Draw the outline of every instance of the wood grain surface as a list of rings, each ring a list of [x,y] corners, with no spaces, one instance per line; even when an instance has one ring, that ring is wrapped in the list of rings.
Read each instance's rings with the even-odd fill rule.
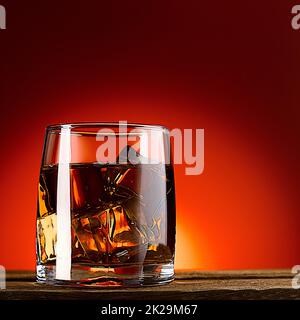
[[[300,299],[300,290],[292,289],[292,281],[293,275],[290,270],[280,270],[253,270],[231,271],[204,272],[202,271],[178,271],[176,274],[176,280],[167,285],[152,287],[126,288],[113,287],[107,288],[77,287],[73,288],[60,286],[53,286],[35,283],[35,276],[33,272],[15,271],[7,272],[6,290],[0,290],[0,300],[74,300],[78,299],[85,300],[208,300],[253,299],[257,300],[264,299]]]

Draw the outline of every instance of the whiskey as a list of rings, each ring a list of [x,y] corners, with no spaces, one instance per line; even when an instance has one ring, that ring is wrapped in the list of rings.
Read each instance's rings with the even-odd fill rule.
[[[76,163],[70,165],[70,189],[71,219],[72,265],[87,269],[93,270],[98,267],[110,269],[121,274],[137,267],[144,271],[151,270],[151,266],[173,264],[175,240],[175,196],[173,170],[172,165],[152,164],[122,164]],[[56,261],[57,223],[57,191],[58,165],[48,165],[42,167],[40,175],[38,196],[37,233],[37,258],[39,266],[45,267],[54,268]]]

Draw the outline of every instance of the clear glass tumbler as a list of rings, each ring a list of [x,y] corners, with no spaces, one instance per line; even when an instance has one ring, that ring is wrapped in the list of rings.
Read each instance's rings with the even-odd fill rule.
[[[54,284],[100,286],[124,286],[157,285],[170,282],[174,276],[175,228],[175,196],[173,168],[170,159],[170,150],[169,131],[165,127],[153,125],[129,124],[121,123],[84,123],[66,124],[47,126],[38,189],[37,236],[37,282]]]

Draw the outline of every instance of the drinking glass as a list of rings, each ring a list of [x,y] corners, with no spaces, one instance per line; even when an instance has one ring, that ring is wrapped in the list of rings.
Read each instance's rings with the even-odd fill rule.
[[[166,127],[155,125],[129,124],[121,123],[81,123],[52,125],[47,127],[44,145],[38,190],[38,203],[36,232],[37,254],[37,281],[42,283],[72,285],[103,286],[124,286],[157,285],[167,283],[174,279],[175,230],[175,194],[173,169],[171,159],[169,131]]]

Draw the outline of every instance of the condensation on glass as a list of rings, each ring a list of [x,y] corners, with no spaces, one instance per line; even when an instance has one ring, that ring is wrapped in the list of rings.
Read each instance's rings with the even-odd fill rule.
[[[169,131],[161,126],[109,123],[80,123],[76,124],[55,125],[47,127],[38,188],[38,204],[36,230],[37,256],[37,281],[42,283],[100,286],[132,286],[162,284],[170,282],[174,276],[175,226],[175,196],[173,168],[170,159]]]

